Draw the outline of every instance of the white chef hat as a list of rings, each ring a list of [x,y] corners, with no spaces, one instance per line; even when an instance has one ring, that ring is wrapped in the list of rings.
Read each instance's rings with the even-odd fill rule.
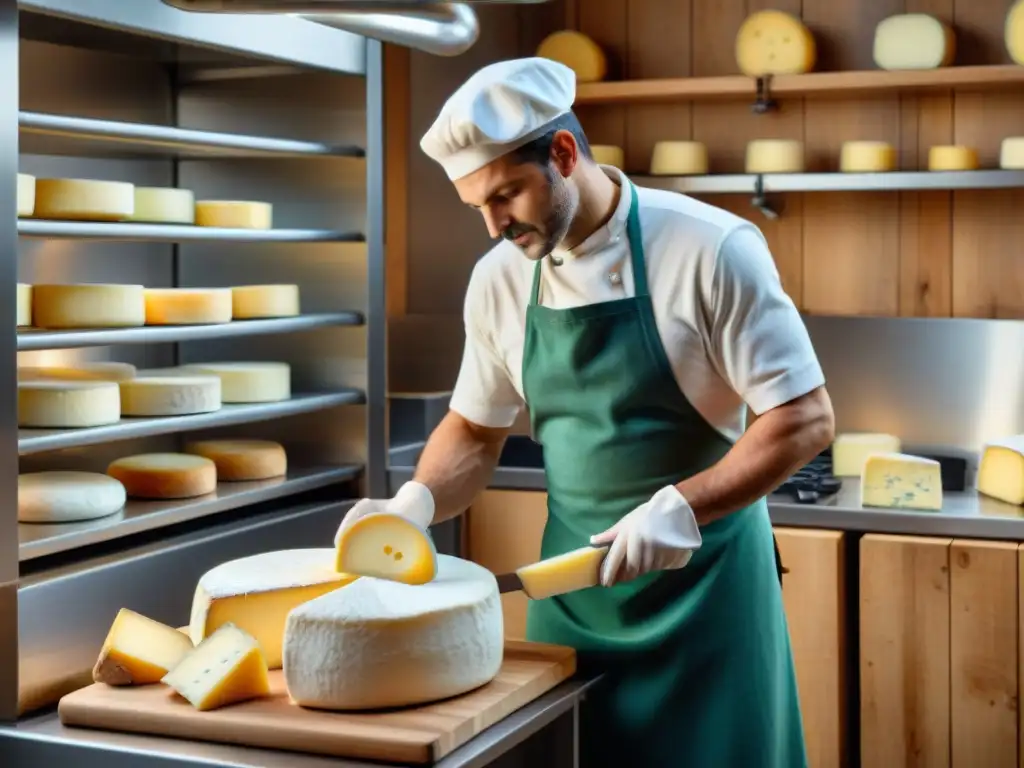
[[[575,97],[575,72],[562,64],[545,58],[531,57],[500,62],[484,67],[467,80],[446,102],[433,124],[421,139],[420,146],[424,153],[440,164],[451,180],[462,178],[496,159],[544,134],[552,123],[570,111]]]

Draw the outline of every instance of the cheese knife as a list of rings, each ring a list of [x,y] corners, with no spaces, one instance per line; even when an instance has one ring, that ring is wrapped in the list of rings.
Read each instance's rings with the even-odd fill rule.
[[[600,569],[608,550],[608,546],[595,547],[587,546],[524,566],[512,572],[496,575],[500,593],[521,592],[529,598],[537,600],[599,585],[600,581]]]

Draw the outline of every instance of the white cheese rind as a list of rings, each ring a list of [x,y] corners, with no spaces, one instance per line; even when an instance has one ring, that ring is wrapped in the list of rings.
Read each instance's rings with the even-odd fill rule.
[[[209,362],[184,365],[183,369],[197,374],[218,376],[221,381],[221,402],[233,404],[275,402],[289,399],[291,395],[291,371],[288,363],[278,362]]]
[[[72,381],[37,380],[18,382],[18,426],[25,428],[89,428],[117,423],[121,416],[121,401],[118,383],[109,381]]]
[[[17,283],[16,294],[16,323],[18,327],[26,327],[32,325],[32,285],[23,283]]]
[[[900,453],[875,453],[866,458],[861,479],[861,502],[863,506],[897,509],[941,510],[943,501],[941,466],[937,460]]]
[[[185,189],[150,187],[136,187],[134,191],[134,211],[129,220],[140,222],[182,224],[193,224],[195,219],[195,201],[193,192]]]
[[[134,210],[134,184],[125,182],[79,179],[49,179],[37,178],[35,188],[34,217],[43,219],[89,221],[122,221],[132,217]]]
[[[17,203],[17,217],[28,217],[32,216],[35,206],[35,196],[36,180],[34,176],[27,174],[17,173],[17,189],[16,193]]]
[[[875,31],[873,46],[873,58],[876,65],[882,70],[923,70],[940,68],[951,65],[955,57],[956,44],[954,32],[950,26],[934,16],[922,13],[910,13],[890,16],[879,23]]]
[[[206,376],[198,375],[142,376],[132,380],[120,382],[121,412],[123,416],[142,417],[178,416],[212,412],[222,408],[220,379],[215,376]]]
[[[1024,169],[1024,136],[1016,136],[1014,137],[1005,137],[1001,143],[999,164],[1001,168],[1006,169],[1019,170]]]
[[[18,478],[18,521],[24,523],[64,523],[91,520],[113,515],[123,508],[126,500],[125,487],[117,480],[101,473],[73,471],[42,471],[20,474]]]
[[[144,287],[140,285],[98,284],[33,284],[32,289],[33,324],[38,328],[63,329],[105,327],[135,327],[145,325]]]

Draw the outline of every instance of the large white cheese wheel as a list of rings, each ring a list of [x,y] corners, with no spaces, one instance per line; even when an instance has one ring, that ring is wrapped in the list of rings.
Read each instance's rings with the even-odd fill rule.
[[[184,371],[190,371],[195,374],[219,376],[221,383],[221,402],[234,404],[249,403],[274,402],[288,399],[291,395],[291,373],[289,364],[281,362],[216,362],[188,364],[182,367]]]
[[[839,433],[834,439],[832,447],[832,474],[838,477],[860,477],[867,457],[877,453],[897,453],[901,451],[901,441],[899,437],[884,433]]]
[[[593,161],[598,164],[612,166],[619,169],[624,168],[624,152],[622,147],[613,145],[590,145],[590,148]]]
[[[749,15],[741,26],[736,39],[735,48],[736,61],[742,73],[752,77],[770,75],[807,73],[813,69],[816,61],[816,44],[812,33],[796,16],[777,10],[762,10]]]
[[[356,578],[335,571],[335,550],[330,548],[275,551],[267,552],[222,563],[204,574],[199,581],[194,594],[189,629],[191,640],[197,644],[226,624],[233,624],[256,638],[271,669],[281,669],[285,624],[289,612],[300,605],[351,583]]]
[[[861,503],[865,506],[899,509],[905,508],[937,511],[942,509],[943,495],[940,464],[936,460],[900,453],[875,453],[866,458],[861,479]]]
[[[293,284],[257,285],[232,287],[234,319],[251,319],[295,316],[299,314],[299,286]]]
[[[652,155],[650,172],[654,175],[700,175],[708,173],[708,158],[706,146],[702,142],[694,141],[660,141],[655,144]]]
[[[163,288],[159,289],[146,289],[144,294],[146,325],[179,325],[228,323],[232,318],[232,293],[230,288]]]
[[[16,323],[18,327],[32,326],[32,285],[23,283],[17,283],[16,292]]]
[[[17,372],[19,381],[30,381],[43,379],[81,381],[93,380],[118,382],[133,379],[137,372],[135,366],[127,363],[108,361],[84,362],[66,366],[32,366],[18,367]]]
[[[848,141],[843,143],[840,154],[840,171],[844,173],[868,173],[893,171],[896,167],[896,152],[895,147],[885,141]]]
[[[272,225],[272,204],[264,202],[244,201],[222,201],[204,200],[195,202],[195,224],[199,226],[212,227],[257,229],[270,229]]]
[[[185,189],[150,187],[134,187],[134,212],[131,217],[131,221],[158,223],[193,224],[195,220],[195,201],[193,192]]]
[[[873,46],[874,63],[882,70],[924,70],[948,66],[953,63],[956,48],[954,32],[950,26],[934,16],[922,13],[910,13],[890,16],[879,23],[875,31]]]
[[[185,452],[208,458],[216,464],[218,480],[227,482],[264,480],[285,475],[287,470],[287,457],[284,447],[279,443],[270,440],[240,439],[234,440],[207,440],[190,443],[185,447]]]
[[[35,284],[32,291],[33,323],[38,328],[63,329],[101,327],[132,327],[145,325],[144,287],[139,285],[105,284]]]
[[[216,488],[217,480],[216,467],[211,460],[196,455],[172,453],[154,453],[129,456],[115,460],[108,466],[107,474],[122,483],[129,497],[149,499],[170,499],[189,498],[213,492]]]
[[[300,706],[340,710],[351,710],[414,705],[458,695],[488,683],[499,673],[503,658],[504,630],[499,590],[493,573],[473,562],[439,554],[437,578],[425,584],[412,585],[376,578],[360,578],[345,587],[294,608],[288,617],[284,641],[284,672],[289,695]]]
[[[1005,20],[1004,33],[1005,44],[1009,55],[1014,62],[1019,65],[1024,65],[1024,0],[1016,0],[1009,9]]]
[[[17,173],[17,190],[16,194],[17,204],[17,216],[22,217],[29,217],[33,214],[35,206],[35,196],[36,180],[34,176],[27,174]]]
[[[24,523],[64,523],[97,519],[114,514],[123,508],[126,500],[126,488],[117,480],[101,473],[72,471],[43,471],[20,474],[18,478],[18,521]]]
[[[222,408],[220,377],[196,374],[192,375],[144,376],[120,383],[121,412],[123,416],[138,417],[154,417],[177,416],[212,412]]]
[[[979,166],[979,160],[976,150],[970,147],[955,145],[936,145],[929,148],[928,163],[928,171],[955,171],[976,170]]]
[[[1024,435],[1016,435],[986,444],[981,454],[976,485],[979,493],[1015,505],[1024,505]]]
[[[34,218],[88,221],[122,221],[132,217],[134,210],[134,187],[131,183],[80,179],[46,179],[38,178],[36,182]]]
[[[38,380],[18,382],[18,427],[33,428],[85,428],[102,426],[116,423],[121,418],[119,384],[111,381],[73,381]]]
[[[1024,136],[1017,136],[1004,138],[1001,144],[999,164],[1001,168],[1006,169],[1020,170],[1024,168]]]
[[[746,153],[746,173],[798,173],[804,171],[804,150],[802,141],[783,139],[758,139],[748,143]]]
[[[558,62],[573,70],[578,83],[598,82],[604,79],[607,74],[607,58],[600,46],[592,39],[584,34],[574,30],[561,30],[550,34],[541,42],[537,50],[536,56]]]

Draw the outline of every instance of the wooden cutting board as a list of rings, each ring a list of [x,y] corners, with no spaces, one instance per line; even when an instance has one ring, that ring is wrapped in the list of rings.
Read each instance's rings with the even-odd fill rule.
[[[574,674],[577,656],[572,648],[507,639],[502,668],[493,682],[461,696],[422,707],[361,714],[318,711],[299,707],[290,702],[281,670],[271,672],[272,696],[201,713],[162,684],[128,688],[94,684],[62,697],[57,708],[63,725],[312,753],[338,757],[405,763],[428,764],[436,761]]]

